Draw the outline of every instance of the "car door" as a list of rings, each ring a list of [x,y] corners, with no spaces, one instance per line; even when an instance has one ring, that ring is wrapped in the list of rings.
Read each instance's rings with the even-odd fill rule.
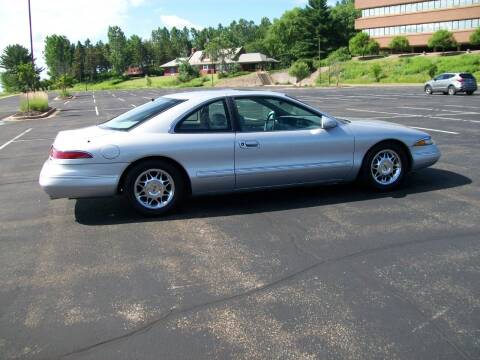
[[[235,142],[235,163],[236,189],[243,189],[309,183],[335,181],[344,179],[352,169],[354,148],[354,138],[341,125],[327,130],[322,128],[322,115],[311,111],[305,107],[282,97],[248,96],[240,96],[233,99],[234,104],[233,108],[237,118],[238,126]]]
[[[204,103],[193,110],[177,123],[174,130],[175,134],[175,143],[170,144],[171,150],[175,155],[175,159],[183,165],[188,173],[191,180],[192,192],[196,194],[229,192],[234,190],[235,181],[234,166],[234,147],[235,135],[233,131],[232,120],[225,98]]]
[[[432,84],[433,90],[438,91],[444,91],[445,85],[445,80],[446,74],[441,74],[435,78]]]

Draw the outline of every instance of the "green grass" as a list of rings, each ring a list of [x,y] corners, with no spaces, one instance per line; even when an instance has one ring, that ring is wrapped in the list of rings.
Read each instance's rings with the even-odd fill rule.
[[[157,77],[150,77],[151,82],[151,86],[147,86],[147,80],[144,78],[129,79],[129,80],[116,79],[108,80],[91,84],[90,82],[88,85],[88,90],[121,90],[149,88],[175,88],[198,87],[206,87],[211,86],[211,76],[207,76],[194,79],[188,82],[183,83],[178,80],[176,76],[159,76]],[[77,91],[85,90],[85,83],[78,83],[70,90]],[[214,85],[218,80],[217,75],[214,75]]]
[[[366,61],[349,60],[341,65],[341,70],[340,83],[347,84],[373,84],[378,83],[376,80],[374,70],[379,65],[381,69],[379,77],[379,83],[423,83],[431,78],[428,71],[433,67],[436,75],[445,72],[471,72],[475,77],[480,78],[480,55],[474,54],[465,54],[463,55],[427,57],[425,56],[419,56],[404,58],[381,59]],[[328,72],[322,74],[322,80],[317,79],[316,85],[328,85]],[[333,85],[336,80],[332,75],[331,82]]]
[[[20,111],[24,112],[29,111],[35,111],[44,112],[48,110],[48,94],[44,92],[37,92],[33,93],[28,93],[28,99],[26,94],[21,94],[20,99]]]

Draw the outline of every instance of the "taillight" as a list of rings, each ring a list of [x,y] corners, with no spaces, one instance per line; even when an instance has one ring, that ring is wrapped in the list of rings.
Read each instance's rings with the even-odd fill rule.
[[[93,157],[90,153],[83,151],[60,151],[56,149],[52,146],[50,150],[50,157],[53,159],[82,159],[93,158]]]
[[[465,79],[461,77],[460,77],[456,80],[461,83],[465,82]]]

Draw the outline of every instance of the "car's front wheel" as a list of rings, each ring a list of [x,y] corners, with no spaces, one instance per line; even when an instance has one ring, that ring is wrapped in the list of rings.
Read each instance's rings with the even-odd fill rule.
[[[430,85],[426,85],[428,86],[425,86],[424,90],[427,95],[431,95],[433,92],[433,90],[431,86]]]
[[[151,160],[142,162],[132,168],[128,173],[125,180],[125,193],[135,210],[147,216],[155,216],[162,215],[170,211],[178,205],[184,197],[186,192],[185,182],[179,169],[174,165],[169,162],[160,160]]]
[[[408,164],[407,155],[402,147],[395,143],[389,143],[391,142],[377,145],[368,152],[364,160],[362,171],[362,176],[365,183],[371,187],[378,190],[385,191],[392,190],[398,187],[404,179]]]

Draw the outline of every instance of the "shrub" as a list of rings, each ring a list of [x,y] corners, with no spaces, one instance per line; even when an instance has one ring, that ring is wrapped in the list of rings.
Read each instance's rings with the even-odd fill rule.
[[[439,48],[443,50],[453,48],[457,46],[457,43],[452,32],[449,31],[444,29],[441,29],[432,34],[432,35],[428,41],[428,47],[433,48],[435,52],[438,48]]]
[[[151,78],[147,75],[145,76],[146,82],[147,87],[151,87],[152,86],[152,82]]]
[[[368,34],[364,32],[360,32],[350,39],[349,44],[349,50],[352,55],[361,56],[369,55],[378,54],[380,47],[378,42],[370,38]]]
[[[471,34],[469,39],[471,44],[475,46],[479,46],[480,44],[480,27],[479,27]]]
[[[36,111],[43,112],[47,111],[49,107],[48,104],[48,94],[45,92],[31,92],[25,93],[20,95],[20,110],[23,112],[32,111]]]
[[[435,64],[431,64],[428,70],[428,73],[431,78],[433,78],[436,74],[438,70],[437,66]]]
[[[379,82],[383,77],[382,70],[382,66],[381,68],[380,64],[376,63],[375,65],[374,63],[371,69],[372,72],[376,82]]]
[[[343,62],[351,59],[351,56],[349,50],[345,47],[341,47],[336,50],[330,53],[327,58],[325,64],[330,65],[339,62]]]
[[[406,52],[410,50],[410,45],[408,40],[407,37],[403,36],[397,36],[393,37],[389,45],[389,46],[393,52],[397,52],[401,53],[402,52]]]
[[[295,77],[296,77],[297,81],[298,82],[304,79],[310,75],[310,69],[307,63],[306,63],[302,61],[297,61],[290,67],[289,71],[289,75]]]
[[[192,80],[193,79],[198,78],[200,74],[198,68],[195,67],[191,65],[186,61],[182,61],[179,66],[179,72],[178,79],[182,82],[188,82]]]

